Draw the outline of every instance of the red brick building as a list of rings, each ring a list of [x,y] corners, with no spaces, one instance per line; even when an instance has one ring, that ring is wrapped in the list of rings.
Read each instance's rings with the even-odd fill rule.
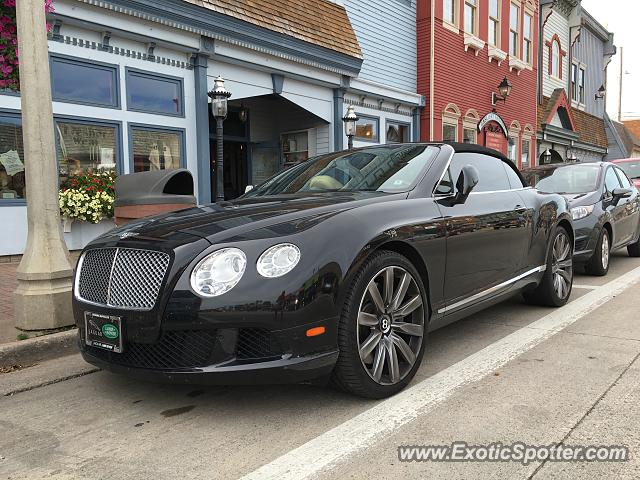
[[[538,44],[538,0],[418,0],[417,8],[418,66],[418,90],[427,100],[421,119],[421,136],[424,141],[447,140],[478,143],[502,151],[521,167],[535,163],[536,141],[536,99]],[[513,87],[505,101],[493,101],[493,93],[499,94],[498,86],[506,78]]]

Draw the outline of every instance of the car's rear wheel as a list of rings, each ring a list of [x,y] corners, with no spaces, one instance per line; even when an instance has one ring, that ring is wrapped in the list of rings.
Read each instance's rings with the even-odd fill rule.
[[[597,244],[592,257],[585,266],[586,273],[596,276],[604,276],[608,273],[610,261],[611,243],[608,231],[604,228],[602,228]]]
[[[369,258],[357,273],[347,294],[338,329],[339,357],[332,376],[333,383],[347,392],[369,398],[384,398],[392,395],[403,389],[414,376],[422,360],[427,330],[428,310],[424,285],[416,268],[403,256],[391,251],[380,251]]]
[[[522,292],[527,303],[556,307],[564,306],[568,301],[572,290],[573,282],[573,242],[567,230],[563,226],[558,226],[554,235],[548,255],[546,267],[543,278],[541,282],[535,290]]]

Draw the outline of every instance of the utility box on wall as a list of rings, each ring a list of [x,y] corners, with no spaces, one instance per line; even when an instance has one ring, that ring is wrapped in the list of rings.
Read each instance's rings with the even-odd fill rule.
[[[115,184],[115,194],[114,211],[116,225],[122,225],[132,220],[163,213],[189,208],[198,204],[194,195],[194,181],[191,173],[185,169],[176,169],[144,172],[122,175],[117,178]]]

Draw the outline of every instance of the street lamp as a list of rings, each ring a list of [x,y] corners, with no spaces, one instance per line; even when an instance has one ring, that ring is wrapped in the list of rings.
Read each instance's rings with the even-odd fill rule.
[[[502,82],[498,86],[498,93],[492,91],[492,105],[496,106],[498,101],[505,103],[507,98],[510,94],[512,90],[512,85],[508,79],[505,76]]]
[[[549,164],[551,161],[551,157],[552,157],[551,153],[548,148],[543,152],[542,157],[542,163],[545,164]]]
[[[356,133],[356,125],[359,118],[355,112],[353,105],[348,105],[347,111],[345,115],[342,119],[344,123],[345,129],[345,133],[348,139],[348,148],[350,151],[353,147],[353,138]]]
[[[606,89],[604,85],[602,85],[598,90],[595,95],[595,100],[601,99],[605,97],[606,91]]]
[[[220,75],[214,79],[214,87],[212,91],[208,92],[208,95],[211,99],[211,108],[212,114],[216,121],[216,142],[217,146],[216,161],[216,202],[224,201],[224,186],[223,143],[223,123],[227,116],[228,110],[228,99],[232,94],[224,88],[224,80]]]
[[[574,149],[570,149],[567,155],[567,162],[571,162],[573,163],[578,162],[578,159],[573,150]]]

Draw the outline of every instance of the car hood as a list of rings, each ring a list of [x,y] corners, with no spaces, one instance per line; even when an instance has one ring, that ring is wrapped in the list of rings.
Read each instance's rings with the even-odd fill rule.
[[[290,195],[241,198],[231,201],[201,206],[135,221],[108,233],[109,236],[123,236],[138,239],[165,239],[173,234],[186,235],[204,238],[213,243],[219,243],[232,238],[236,239],[253,231],[283,224],[287,225],[286,231],[277,233],[292,234],[296,231],[316,224],[333,215],[369,204],[393,199],[406,198],[406,194],[387,194],[379,192],[332,192],[301,195]]]
[[[585,206],[592,205],[598,202],[601,198],[601,194],[598,190],[593,192],[582,193],[576,194],[564,194],[563,197],[567,200],[570,207]]]

